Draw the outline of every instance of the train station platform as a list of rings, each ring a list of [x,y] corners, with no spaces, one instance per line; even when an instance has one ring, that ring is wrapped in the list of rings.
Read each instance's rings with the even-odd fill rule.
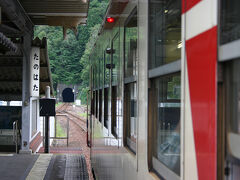
[[[41,124],[42,122],[40,114],[40,99],[44,97],[45,90],[47,86],[51,87],[51,96],[54,96],[53,84],[52,80],[50,64],[48,53],[47,39],[45,37],[41,39],[34,37],[34,27],[37,25],[62,26],[63,30],[63,36],[66,36],[67,29],[71,29],[75,33],[77,33],[78,25],[85,25],[87,22],[87,18],[89,5],[89,1],[67,1],[69,0],[53,1],[49,0],[43,1],[35,1],[23,0],[19,1],[11,0],[0,0],[0,13],[1,17],[0,36],[0,111],[0,152],[17,152],[26,154],[38,151],[41,143]],[[12,102],[17,102],[17,105],[11,105]],[[51,121],[49,126],[53,127]]]
[[[47,180],[62,180],[60,179],[70,180],[74,179],[79,180],[88,180],[89,178],[86,162],[84,155],[78,154],[40,154],[36,155],[10,154],[0,154],[0,168],[1,180],[10,180],[14,179],[18,180],[38,180],[42,179]]]

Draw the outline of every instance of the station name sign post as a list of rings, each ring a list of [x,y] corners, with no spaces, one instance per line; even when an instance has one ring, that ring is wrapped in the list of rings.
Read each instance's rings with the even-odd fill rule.
[[[50,119],[49,118],[50,116],[54,116],[56,115],[55,106],[56,100],[54,98],[50,98],[50,87],[48,86],[46,86],[45,93],[46,98],[41,98],[40,101],[40,116],[46,117],[45,118],[45,136],[44,151],[45,153],[49,153],[49,147],[50,143],[49,138],[50,137],[49,134],[50,125],[49,122]]]
[[[39,81],[40,81],[40,49],[39,47],[32,47],[30,55],[30,68],[31,66],[30,75],[30,96],[33,97],[39,97],[40,85]]]

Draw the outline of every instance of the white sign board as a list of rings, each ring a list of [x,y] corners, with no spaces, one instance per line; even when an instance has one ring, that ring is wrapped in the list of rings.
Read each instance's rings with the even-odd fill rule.
[[[35,97],[39,97],[40,85],[39,83],[40,79],[40,48],[38,47],[32,47],[30,55],[30,96]]]

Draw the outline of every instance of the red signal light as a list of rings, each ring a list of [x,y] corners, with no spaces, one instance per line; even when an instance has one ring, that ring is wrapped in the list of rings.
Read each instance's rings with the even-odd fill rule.
[[[107,21],[108,23],[112,23],[116,20],[112,17],[107,17]]]

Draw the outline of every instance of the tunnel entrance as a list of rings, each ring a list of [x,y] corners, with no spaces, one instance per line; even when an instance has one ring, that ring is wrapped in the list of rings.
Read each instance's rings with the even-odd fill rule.
[[[69,88],[65,88],[62,93],[63,101],[64,102],[74,102],[74,96],[73,89]]]

